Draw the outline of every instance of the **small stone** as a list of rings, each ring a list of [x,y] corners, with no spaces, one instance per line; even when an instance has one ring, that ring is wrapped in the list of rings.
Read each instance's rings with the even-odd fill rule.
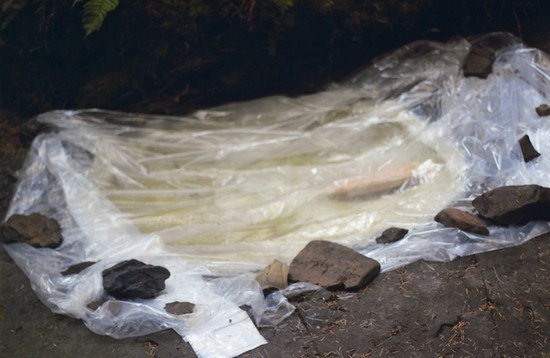
[[[400,240],[403,239],[408,232],[408,230],[406,229],[396,227],[392,227],[383,231],[381,235],[380,236],[376,238],[376,242],[382,244],[387,244],[395,242]]]
[[[548,116],[550,116],[550,106],[547,104],[541,104],[535,109],[539,117]]]
[[[33,213],[29,215],[14,214],[4,223],[0,225],[0,241],[5,244],[14,243],[26,243],[37,248],[56,248],[60,246],[63,240],[60,227],[57,221],[38,213]]]
[[[464,77],[477,77],[485,80],[492,71],[493,62],[494,62],[493,56],[485,56],[481,54],[471,51],[468,55],[463,66],[463,71]]]
[[[108,302],[105,300],[100,300],[96,301],[93,301],[87,304],[87,308],[93,311],[95,311],[100,307],[106,302]]]
[[[528,135],[524,135],[520,140],[519,138],[519,143],[524,159],[525,162],[528,162],[540,156],[541,154],[536,150],[531,142],[529,137]]]
[[[64,276],[70,275],[77,274],[89,267],[95,264],[97,262],[85,261],[68,267],[68,268],[64,271],[60,273]]]
[[[533,220],[550,220],[550,188],[543,187],[538,185],[520,185],[518,186],[507,186],[496,188],[477,197],[473,200],[473,205],[482,217],[504,226],[511,225],[521,225]]]
[[[435,217],[435,221],[440,223],[447,227],[452,227],[457,228],[463,231],[468,232],[474,233],[482,235],[489,235],[489,231],[487,227],[484,222],[474,215],[464,211],[454,208],[446,208],[439,212]]]
[[[123,261],[116,265],[103,271],[103,285],[108,294],[118,299],[128,299],[137,298],[148,299],[156,297],[165,287],[165,281],[171,274],[165,267],[149,265],[134,259],[131,260]]]
[[[265,290],[273,288],[278,289],[285,289],[288,285],[288,278],[289,266],[283,263],[278,260],[273,260],[271,264],[266,267],[256,275],[256,280],[259,283],[262,290]]]
[[[494,62],[494,56],[496,49],[491,48],[483,44],[473,44],[465,60],[463,67],[463,73],[465,77],[477,77],[485,80],[492,71],[492,67]]]
[[[174,315],[178,315],[189,314],[193,312],[195,305],[191,303],[187,302],[181,302],[175,301],[177,302],[173,302],[166,304],[164,308],[166,312],[167,312]]]
[[[329,289],[358,289],[364,287],[380,273],[380,265],[377,261],[364,256],[347,247],[332,242],[316,240],[309,242],[303,250],[298,253],[291,263],[289,269],[289,281],[297,282],[300,281],[309,282],[323,287]]]

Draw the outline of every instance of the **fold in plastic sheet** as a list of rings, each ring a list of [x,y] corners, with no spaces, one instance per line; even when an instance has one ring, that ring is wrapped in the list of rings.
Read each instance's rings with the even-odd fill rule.
[[[36,249],[19,243],[5,248],[27,275],[40,299],[54,311],[82,319],[92,331],[119,338],[142,335],[170,327],[182,335],[201,357],[232,357],[266,342],[253,325],[276,325],[294,310],[284,297],[290,290],[274,293],[265,299],[252,273],[275,259],[287,262],[312,239],[338,241],[378,260],[386,271],[420,259],[440,261],[519,244],[549,229],[548,223],[531,223],[521,227],[490,227],[491,235],[486,237],[441,227],[432,220],[436,212],[449,205],[469,209],[472,197],[497,186],[517,184],[550,185],[550,140],[550,120],[536,116],[535,106],[550,102],[550,58],[537,50],[526,48],[508,34],[492,34],[476,41],[505,40],[514,44],[497,52],[492,74],[485,80],[463,77],[461,67],[471,45],[465,40],[449,43],[418,42],[404,47],[378,61],[349,81],[318,94],[296,98],[272,97],[199,111],[187,117],[165,117],[91,110],[49,112],[38,117],[56,130],[36,137],[21,174],[8,214],[39,212],[60,222],[65,243],[57,249]],[[153,300],[108,301],[95,311],[85,306],[104,297],[100,272],[114,264],[131,258],[166,267],[171,273],[164,292]],[[409,229],[409,234],[399,242],[388,245],[376,245],[374,238],[390,225]],[[526,133],[542,156],[531,162],[524,163],[517,141]],[[177,316],[167,313],[163,306],[176,300],[196,304],[192,314]],[[98,261],[78,275],[62,276],[60,272],[81,261]]]

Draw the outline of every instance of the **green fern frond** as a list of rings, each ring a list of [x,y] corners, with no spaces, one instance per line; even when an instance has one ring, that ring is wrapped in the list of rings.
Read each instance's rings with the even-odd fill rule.
[[[97,31],[102,25],[104,20],[108,13],[114,10],[119,4],[119,0],[86,0],[83,6],[82,24],[85,31],[86,37],[95,31]],[[84,0],[75,0],[75,4]]]
[[[285,11],[295,5],[293,0],[274,0],[275,5],[279,8],[280,11],[285,12]]]

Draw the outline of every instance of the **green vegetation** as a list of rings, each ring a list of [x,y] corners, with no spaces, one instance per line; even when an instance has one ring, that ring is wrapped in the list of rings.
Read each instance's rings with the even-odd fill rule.
[[[290,90],[294,93],[316,90],[316,86],[365,62],[368,58],[412,40],[429,37],[444,39],[452,35],[501,30],[515,31],[543,15],[550,5],[543,0],[479,1],[446,2],[433,0],[200,0],[120,1],[116,0],[6,0],[0,8],[0,78],[0,106],[27,115],[57,108],[93,107],[162,113],[178,113],[219,102]]]
[[[107,14],[115,9],[119,4],[119,0],[87,0],[83,5],[82,24],[87,36],[93,32],[98,30],[101,26]],[[75,0],[75,4],[82,2],[84,0]]]

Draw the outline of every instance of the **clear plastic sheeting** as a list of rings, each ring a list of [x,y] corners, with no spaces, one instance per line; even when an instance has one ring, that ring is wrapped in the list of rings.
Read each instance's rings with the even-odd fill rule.
[[[524,47],[507,34],[493,34],[473,41],[505,40],[514,44],[497,52],[493,72],[486,80],[463,77],[461,67],[471,45],[465,39],[447,44],[420,42],[406,46],[378,61],[347,82],[320,93],[296,98],[272,97],[195,112],[187,117],[165,117],[91,110],[46,112],[37,119],[56,129],[36,137],[22,172],[8,215],[39,212],[60,222],[65,243],[57,249],[38,249],[22,244],[6,245],[7,251],[30,278],[35,292],[53,311],[81,318],[92,331],[118,338],[141,335],[172,327],[190,343],[200,357],[232,357],[265,343],[255,326],[276,325],[294,311],[285,296],[315,288],[300,283],[264,298],[253,273],[275,259],[288,263],[310,240],[328,240],[347,245],[380,262],[384,272],[420,259],[439,261],[519,244],[550,229],[548,223],[536,222],[520,227],[489,227],[491,235],[481,236],[443,227],[432,220],[436,213],[449,205],[469,210],[472,198],[497,186],[517,184],[550,185],[550,120],[536,116],[535,106],[550,102],[550,57],[536,50]],[[85,306],[103,297],[101,271],[121,261],[134,258],[149,264],[165,266],[171,273],[163,293],[153,300],[109,301],[94,311]],[[392,225],[410,230],[404,240],[388,245],[376,244],[375,237]],[[542,156],[531,162],[524,163],[517,141],[526,133]],[[177,316],[165,312],[164,305],[177,301],[196,304],[193,313]],[[76,276],[60,275],[68,266],[85,261],[98,261]]]

